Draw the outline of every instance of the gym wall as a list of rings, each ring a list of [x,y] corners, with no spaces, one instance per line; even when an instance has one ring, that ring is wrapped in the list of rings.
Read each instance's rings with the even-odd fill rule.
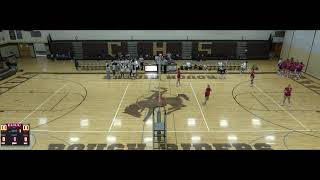
[[[8,40],[9,43],[18,43],[22,42],[27,43],[47,43],[47,37],[50,33],[52,40],[115,40],[267,40],[270,34],[276,32],[272,30],[209,30],[185,30],[187,31],[179,30],[40,30],[41,34],[41,37],[31,37],[30,31],[22,31],[23,39],[10,40],[9,31],[7,30],[2,30]]]
[[[17,45],[3,45],[5,46],[0,46],[0,52],[2,57],[6,57],[10,55],[11,55],[11,53],[17,54],[16,55],[16,57],[20,57],[20,55]]]
[[[5,35],[4,31],[0,31],[0,45],[5,44],[7,43],[6,34]]]
[[[319,30],[298,30],[294,31],[287,31],[284,39],[283,46],[281,54],[281,57],[285,59],[287,58],[291,58],[292,57],[301,61],[306,65],[304,71],[309,74],[315,77],[320,78],[320,36],[319,34],[320,32]]]
[[[76,37],[79,40],[268,40],[270,33],[274,33],[274,31],[239,31],[231,30],[227,31],[209,30],[200,30],[202,31],[194,30],[185,31],[181,30],[120,30],[77,30],[73,31],[51,31],[49,32],[53,40],[75,40]]]
[[[315,36],[311,52],[308,64],[307,69],[306,69],[309,74],[315,77],[320,78],[320,31],[318,30],[317,29]]]
[[[0,32],[0,39],[1,37],[1,33],[6,39],[5,43],[1,44],[1,40],[0,43],[0,49],[1,55],[5,57],[6,56],[12,52],[16,54],[17,57],[28,57],[32,58],[36,56],[35,55],[34,44],[41,44],[47,48],[46,44],[48,43],[47,40],[48,33],[47,31],[41,32],[41,36],[39,37],[32,37],[30,31],[21,31],[22,36],[23,37],[19,39],[16,30],[14,30],[16,36],[15,39],[11,39],[10,36],[9,30],[2,30],[4,31]],[[49,54],[49,53],[50,52],[46,53]]]
[[[292,41],[292,43],[290,53],[290,57],[294,57],[299,60],[303,62],[304,64],[308,64],[307,63],[309,56],[315,31],[295,31],[294,34]]]
[[[10,39],[9,30],[3,30],[3,32],[7,40],[7,43],[48,43],[47,38],[49,31],[40,31],[41,33],[41,37],[31,37],[31,35],[30,31],[25,31],[23,30],[21,31],[22,35],[22,39],[15,38],[17,39],[14,40]]]
[[[223,58],[234,59],[269,59],[270,41],[266,40],[236,40],[222,41],[217,40],[211,41],[207,40],[171,41],[170,40],[164,41],[159,40],[157,41],[146,40],[136,41],[124,41],[116,40],[118,41],[88,40],[56,40],[49,43],[51,53],[60,59],[70,59],[73,54],[76,59],[113,59],[115,55],[120,53],[125,55],[130,54],[134,56],[141,55],[148,59],[152,59],[160,53],[164,55],[168,53],[172,54],[173,59],[198,59],[200,54],[202,60],[209,59],[219,59]]]
[[[291,49],[290,45],[291,47],[294,31],[292,30],[287,30],[285,34],[285,35],[282,46],[281,53],[280,57],[284,59],[290,58],[289,57],[289,50]]]
[[[192,54],[183,57],[199,54],[204,54],[207,59],[215,59],[221,57],[228,57],[231,59],[236,58],[240,52],[238,47],[242,46],[237,42],[241,41],[245,42],[248,50],[247,55],[248,59],[265,59],[269,58],[269,45],[266,45],[266,42],[269,38],[270,34],[275,34],[275,31],[269,30],[265,31],[261,30],[192,30],[185,31],[181,30],[122,30],[41,30],[41,37],[32,37],[30,31],[21,31],[22,35],[22,39],[17,38],[14,40],[10,39],[10,34],[8,29],[3,31],[8,40],[7,43],[11,45],[43,43],[47,45],[49,33],[53,42],[51,50],[53,54],[76,54],[73,52],[75,48],[74,43],[76,42],[83,43],[78,47],[78,51],[80,47],[78,54],[83,54],[82,58],[87,59],[105,59],[104,56],[113,55],[118,52],[125,54],[129,51],[131,45],[130,42],[134,41],[138,42],[138,51],[142,47],[146,54],[154,55],[158,48],[162,49],[162,42],[167,46],[163,49],[173,54],[177,53],[183,56],[182,50],[183,48],[183,41],[188,41],[192,43]],[[155,43],[160,45],[155,47]],[[116,44],[120,42],[120,46]],[[114,44],[108,45],[111,43],[116,43]]]

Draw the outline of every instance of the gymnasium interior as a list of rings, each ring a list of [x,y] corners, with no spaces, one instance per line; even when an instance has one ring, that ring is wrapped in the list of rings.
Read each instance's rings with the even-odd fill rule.
[[[316,150],[320,148],[320,30],[315,30],[0,30],[0,111],[1,139],[0,150]],[[280,70],[279,63],[288,59],[304,65],[301,72]],[[284,90],[289,84],[292,88],[291,102],[284,102]],[[209,84],[212,91],[208,100],[204,105],[206,88]],[[177,75],[178,69],[181,75],[179,86]],[[219,71],[223,65],[225,74]],[[254,70],[254,80],[250,79]],[[136,68],[130,70],[129,65]]]

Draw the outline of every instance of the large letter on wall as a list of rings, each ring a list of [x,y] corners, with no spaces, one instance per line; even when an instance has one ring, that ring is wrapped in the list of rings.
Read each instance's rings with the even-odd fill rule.
[[[204,45],[212,45],[212,42],[199,42],[198,45],[198,52],[205,51],[208,53],[206,54],[211,54],[211,50],[212,46],[209,47],[211,48],[203,48]]]
[[[154,42],[153,43],[153,55],[158,55],[157,52],[161,51],[163,55],[166,55],[166,42],[164,42],[162,43],[162,47],[160,47],[156,46],[160,43]]]
[[[121,42],[108,42],[108,54],[112,56],[116,55],[114,53],[113,55],[112,45],[114,45],[121,46]]]

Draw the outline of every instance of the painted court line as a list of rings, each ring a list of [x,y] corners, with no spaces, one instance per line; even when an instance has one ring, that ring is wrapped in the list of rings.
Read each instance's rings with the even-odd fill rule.
[[[126,94],[129,86],[129,83],[127,83],[127,86],[123,95],[119,104],[116,112],[113,119],[111,124],[108,130],[108,132],[110,132],[116,118],[119,112],[121,105]]]
[[[0,120],[13,120],[22,119],[25,117],[0,117]],[[38,118],[27,118],[30,119],[40,119]]]
[[[310,129],[306,128],[306,125],[305,127],[301,121],[300,121],[294,116],[280,105],[270,96],[268,95],[264,92],[258,87],[255,85],[254,85],[257,89],[272,101],[281,109],[286,112],[289,116],[301,125],[304,129],[308,130]]]
[[[43,102],[35,109],[21,120],[20,123],[21,123],[25,120],[40,108],[46,103],[54,96],[66,86],[68,84],[65,84],[57,90]]]
[[[301,132],[319,132],[316,130],[265,130],[247,131],[241,131],[233,130],[235,131],[229,130],[231,131],[168,131],[166,132],[173,133],[250,133],[269,132],[290,132],[294,131]],[[56,131],[48,130],[30,130],[33,132],[42,132],[61,133],[108,133],[105,131],[78,131],[60,130]],[[109,131],[112,133],[143,133],[147,132],[148,133],[152,133],[152,131]]]
[[[210,130],[207,123],[206,119],[204,115],[201,107],[195,92],[193,87],[191,83],[192,82],[189,83],[195,97],[199,108],[203,118],[206,126],[208,130],[209,132]]]
[[[90,83],[105,84],[113,84],[111,83],[118,84],[126,84],[126,82],[118,82],[120,81],[114,82],[95,82],[89,81],[91,82],[83,82],[86,83]],[[209,83],[216,84],[234,84],[238,82],[234,81],[236,82],[213,82],[215,81]],[[138,81],[136,82],[129,82],[127,83],[134,84],[138,83],[145,84],[149,83],[149,81]],[[204,82],[198,81],[193,82],[191,83],[200,83],[198,84],[208,83],[208,81],[202,81]],[[181,84],[188,84],[187,82],[183,83],[185,82],[181,82]],[[157,83],[157,81],[154,81],[154,83]]]

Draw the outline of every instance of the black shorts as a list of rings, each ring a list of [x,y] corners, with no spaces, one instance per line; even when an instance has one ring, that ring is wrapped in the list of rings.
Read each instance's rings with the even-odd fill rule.
[[[219,69],[218,72],[220,74],[225,74],[226,70],[224,69]]]

